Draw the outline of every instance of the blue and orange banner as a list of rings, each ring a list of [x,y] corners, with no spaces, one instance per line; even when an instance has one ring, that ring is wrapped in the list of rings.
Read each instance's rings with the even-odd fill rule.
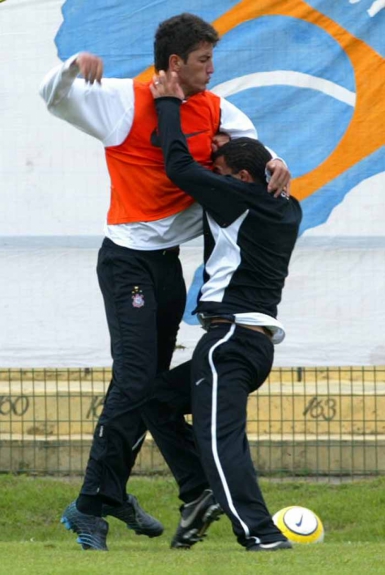
[[[301,0],[249,0],[235,1],[228,0],[219,2],[195,2],[194,12],[212,23],[223,37],[215,52],[216,69],[211,89],[225,96],[248,114],[257,128],[260,139],[288,162],[293,175],[293,194],[303,201],[304,219],[301,232],[325,222],[334,208],[339,204],[355,183],[384,170],[385,121],[384,116],[385,39],[381,31],[385,29],[385,2],[360,0],[315,0],[308,2]],[[152,40],[157,23],[170,16],[190,9],[190,2],[170,0],[146,4],[139,0],[106,2],[91,0],[80,3],[69,0],[63,6],[64,22],[56,38],[59,54],[62,59],[79,50],[87,49],[103,56],[109,76],[150,78],[152,74]]]

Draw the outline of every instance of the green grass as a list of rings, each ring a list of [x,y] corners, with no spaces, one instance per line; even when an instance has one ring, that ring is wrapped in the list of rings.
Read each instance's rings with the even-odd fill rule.
[[[81,482],[13,476],[0,476],[0,574],[57,575],[131,574],[140,575],[219,575],[236,574],[290,575],[309,574],[354,575],[385,574],[385,478],[336,485],[305,482],[261,481],[268,507],[272,513],[285,506],[296,504],[313,509],[323,520],[326,534],[325,543],[317,545],[297,545],[293,551],[273,553],[246,553],[236,542],[231,530],[229,521],[224,517],[210,529],[207,540],[188,551],[170,550],[169,543],[177,524],[179,503],[174,482],[167,478],[134,478],[130,483],[130,491],[136,494],[144,507],[162,521],[167,529],[162,537],[150,540],[136,535],[117,520],[110,519],[110,532],[108,537],[109,553],[82,551],[75,541],[75,535],[66,531],[59,522],[61,512],[70,501],[76,497]]]

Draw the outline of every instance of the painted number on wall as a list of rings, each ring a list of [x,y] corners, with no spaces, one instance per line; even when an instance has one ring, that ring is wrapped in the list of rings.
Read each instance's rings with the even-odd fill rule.
[[[0,415],[6,416],[12,414],[18,416],[22,416],[28,411],[29,407],[29,397],[22,395],[20,396],[0,396]]]
[[[308,403],[303,413],[303,416],[308,416],[314,419],[322,419],[325,421],[331,421],[335,418],[337,411],[337,403],[336,399],[330,397],[325,399],[323,398],[321,399],[314,395]]]

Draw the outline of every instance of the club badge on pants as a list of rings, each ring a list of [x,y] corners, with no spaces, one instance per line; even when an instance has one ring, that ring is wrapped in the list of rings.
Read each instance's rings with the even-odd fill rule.
[[[142,291],[138,286],[134,286],[136,287],[132,290],[132,303],[133,307],[138,308],[143,307],[145,304],[144,297]]]

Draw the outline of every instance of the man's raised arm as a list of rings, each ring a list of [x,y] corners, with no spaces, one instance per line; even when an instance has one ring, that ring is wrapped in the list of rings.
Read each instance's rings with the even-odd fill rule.
[[[40,87],[40,94],[45,101],[48,109],[52,114],[64,120],[90,135],[102,141],[105,146],[119,145],[127,136],[131,128],[133,113],[133,84],[131,79],[104,79],[102,84],[103,66],[103,61],[95,55],[86,53],[81,53],[71,57],[67,61],[50,71],[44,79]],[[84,78],[78,78],[80,73]]]

